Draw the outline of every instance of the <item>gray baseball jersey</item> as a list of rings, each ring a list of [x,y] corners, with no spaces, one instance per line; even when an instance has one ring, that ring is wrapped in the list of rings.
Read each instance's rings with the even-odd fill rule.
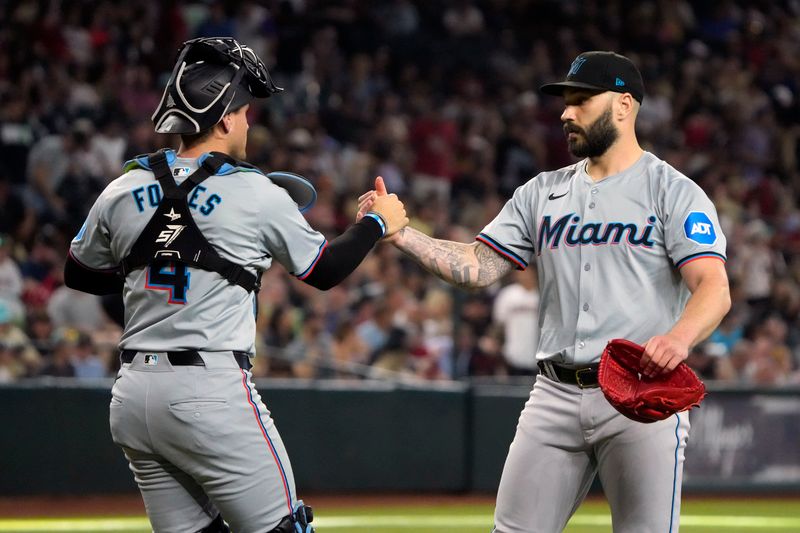
[[[125,305],[125,328],[120,344],[121,349],[169,351],[173,350],[238,351],[254,353],[255,329],[254,311],[255,295],[226,281],[217,273],[200,269],[187,269],[182,279],[177,279],[178,271],[152,272],[151,266],[133,272],[127,277],[123,294]],[[254,271],[267,270],[274,259],[302,280],[310,273],[326,243],[324,236],[310,227],[287,192],[259,172],[225,165],[190,193],[188,199],[195,220],[202,233],[223,257]],[[160,187],[149,170],[138,168],[126,173],[108,185],[93,206],[83,227],[72,242],[70,252],[74,259],[90,269],[115,270],[152,216],[161,197]],[[177,157],[168,151],[168,161],[178,184],[197,169],[197,160]]]
[[[678,269],[695,259],[709,257],[724,260],[725,243],[713,204],[696,184],[647,151],[629,169],[596,182],[586,173],[586,160],[554,172],[544,172],[519,188],[499,214],[477,238],[524,269],[535,257],[540,285],[540,338],[536,357],[572,367],[597,362],[608,340],[621,337],[641,343],[673,328],[690,295]],[[507,457],[498,492],[494,532],[561,531],[587,492],[595,475],[599,473],[611,510],[615,533],[650,531],[678,532],[683,458],[689,431],[688,412],[649,425],[626,419],[606,401],[601,390],[561,383],[540,374],[522,413]]]
[[[540,337],[536,357],[570,365],[596,363],[609,339],[625,338],[641,343],[670,330],[682,312],[690,294],[678,270],[693,260],[709,256],[725,261],[725,242],[714,206],[700,187],[665,162],[646,151],[634,165],[624,171],[595,183],[586,172],[586,160],[556,171],[542,173],[518,188],[495,219],[476,238],[524,269],[535,257],[538,269],[541,299],[539,319]]]

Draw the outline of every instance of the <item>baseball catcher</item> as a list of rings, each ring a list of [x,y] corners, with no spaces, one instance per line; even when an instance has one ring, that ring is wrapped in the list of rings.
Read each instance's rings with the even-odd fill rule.
[[[65,268],[65,283],[72,288],[95,294],[123,294],[126,320],[120,346],[121,368],[112,390],[110,424],[113,441],[122,448],[137,482],[154,532],[226,533],[232,529],[238,533],[313,533],[311,508],[298,499],[291,463],[269,411],[252,382],[251,359],[255,354],[255,306],[262,273],[276,261],[304,282],[322,290],[338,284],[356,268],[379,239],[393,234],[408,222],[402,203],[392,194],[329,243],[300,213],[312,204],[317,194],[307,180],[289,172],[266,173],[242,160],[246,157],[249,102],[279,92],[263,63],[250,48],[229,37],[195,39],[184,43],[153,120],[156,132],[180,134],[180,146],[133,158],[101,194],[71,245]]]

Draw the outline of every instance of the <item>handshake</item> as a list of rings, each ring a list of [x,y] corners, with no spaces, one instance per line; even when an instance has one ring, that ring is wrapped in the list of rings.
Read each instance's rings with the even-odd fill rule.
[[[375,179],[375,190],[369,191],[359,197],[359,208],[356,218],[356,222],[360,221],[366,214],[371,213],[378,214],[385,224],[384,238],[390,237],[405,227],[409,222],[403,203],[399,199],[396,194],[388,194],[383,180],[380,176]]]

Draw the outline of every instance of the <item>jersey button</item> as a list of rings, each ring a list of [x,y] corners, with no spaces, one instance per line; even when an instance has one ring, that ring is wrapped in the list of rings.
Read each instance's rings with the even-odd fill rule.
[[[593,194],[593,195],[598,193],[598,189],[596,188],[592,188],[591,190],[591,194]]]
[[[585,342],[583,341],[581,341],[578,343],[578,347],[581,349],[585,347]]]
[[[586,302],[583,306],[583,311],[588,311],[589,309],[589,304],[587,303]]]
[[[585,271],[589,271],[591,268],[590,263],[589,265],[588,263],[584,265],[584,269]]]
[[[593,202],[592,202],[587,206],[591,209],[593,209],[595,207],[595,203]]]

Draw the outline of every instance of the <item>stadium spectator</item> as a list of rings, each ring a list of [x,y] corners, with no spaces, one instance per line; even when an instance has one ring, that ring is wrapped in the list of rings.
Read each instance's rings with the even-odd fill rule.
[[[503,335],[503,346],[502,351],[510,375],[531,375],[535,373],[536,366],[535,357],[535,347],[538,343],[538,326],[539,294],[534,269],[530,268],[525,271],[518,271],[513,274],[514,282],[507,285],[499,291],[494,301],[493,314],[493,320],[502,327]]]
[[[90,336],[85,333],[79,333],[76,343],[72,364],[76,378],[100,378],[108,376],[108,369],[106,364],[102,357],[96,353],[95,347]]]
[[[107,319],[98,296],[80,292],[61,285],[52,294],[47,305],[47,312],[55,327],[69,327],[91,331],[101,330],[106,325]]]
[[[331,336],[324,328],[324,319],[320,314],[311,313],[304,316],[303,325],[298,336],[287,345],[284,351],[286,358],[291,362],[292,376],[302,378],[321,378],[330,377],[335,374],[332,361],[333,342]]]
[[[8,352],[7,356],[9,361],[14,360],[9,374],[15,378],[18,378],[35,375],[41,364],[41,356],[31,341],[25,333],[14,321],[14,317],[8,306],[0,301],[0,341]]]
[[[366,366],[369,362],[369,350],[367,345],[358,335],[352,320],[345,319],[336,328],[333,335],[332,354],[332,358],[337,370],[337,375],[341,377],[351,377],[361,375],[360,366]]]
[[[0,340],[0,384],[6,384],[14,382],[25,373],[21,370],[21,366],[16,360],[11,350]]]
[[[75,368],[72,362],[76,355],[79,331],[69,328],[58,328],[53,335],[53,351],[49,359],[40,370],[39,375],[43,376],[60,377],[69,377],[71,378],[76,376]]]
[[[25,203],[21,189],[14,189],[6,174],[3,174],[4,170],[0,169],[0,233],[14,238],[20,242],[27,242],[31,236],[36,221],[34,213]]]
[[[65,134],[52,134],[41,139],[32,147],[28,161],[29,182],[33,205],[39,218],[57,222],[67,221],[80,228],[85,210],[85,203],[90,202],[102,189],[105,179],[103,175],[104,166],[101,158],[91,147],[94,130],[93,124],[89,119],[81,118],[74,122],[69,132]]]
[[[0,234],[0,300],[7,308],[10,313],[19,321],[24,317],[25,310],[21,301],[21,297],[23,289],[23,279],[19,267],[11,256],[13,243],[8,235]]]
[[[356,332],[359,338],[366,346],[370,354],[375,355],[378,351],[382,350],[387,343],[392,326],[392,312],[386,303],[378,303],[371,301],[364,301],[361,306],[362,309],[369,309],[370,317],[356,327]]]

